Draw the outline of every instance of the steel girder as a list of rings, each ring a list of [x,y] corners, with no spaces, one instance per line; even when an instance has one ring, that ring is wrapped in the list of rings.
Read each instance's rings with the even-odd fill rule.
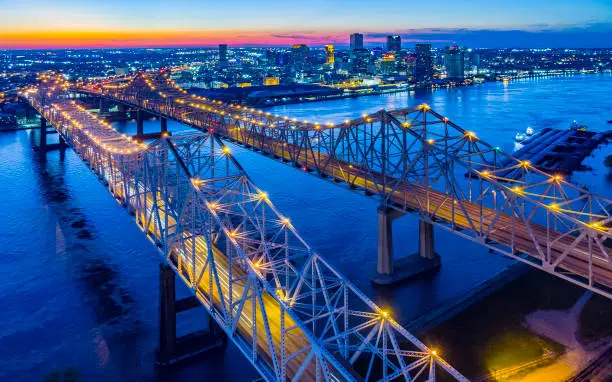
[[[112,143],[133,144],[101,122],[73,101],[67,100],[64,90],[41,85],[38,92],[27,94],[26,98],[62,135],[77,153],[104,182],[113,196],[127,207],[139,225],[223,329],[264,378],[271,380],[392,380],[400,378],[407,380],[435,380],[436,374],[442,372],[457,380],[467,380],[435,353],[399,325],[324,259],[310,248],[287,219],[274,207],[266,193],[256,187],[216,134],[192,134],[162,139],[128,153],[125,147],[113,147]]]
[[[229,105],[188,94],[162,73],[142,73],[119,85],[91,85],[86,91],[125,102],[231,140],[307,170],[363,190],[368,194],[379,196],[383,204],[405,211],[416,211],[426,220],[497,251],[612,299],[612,234],[611,201],[574,186],[558,174],[547,174],[479,139],[475,133],[463,129],[425,105],[401,110],[381,111],[336,125],[302,122],[238,105]]]

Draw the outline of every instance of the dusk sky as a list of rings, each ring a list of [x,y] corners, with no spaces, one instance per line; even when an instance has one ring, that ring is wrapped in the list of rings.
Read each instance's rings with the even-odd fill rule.
[[[315,46],[328,43],[347,44],[349,33],[360,32],[366,34],[366,45],[373,45],[383,41],[384,36],[391,33],[400,34],[407,45],[425,40],[437,44],[457,43],[477,47],[523,46],[612,47],[612,0],[511,0],[467,1],[447,0],[426,1],[400,0],[312,0],[308,1],[250,0],[217,1],[203,0],[114,0],[94,1],[72,0],[0,0],[0,48],[120,47],[209,46],[225,43],[235,46],[285,46],[300,42]]]

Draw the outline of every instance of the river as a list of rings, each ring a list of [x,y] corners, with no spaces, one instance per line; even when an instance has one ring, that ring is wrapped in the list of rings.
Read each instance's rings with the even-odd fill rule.
[[[94,176],[72,151],[48,153],[44,161],[31,147],[32,131],[0,133],[0,187],[4,208],[0,220],[0,277],[0,302],[0,380],[37,380],[54,377],[58,373],[76,374],[87,381],[120,380],[253,380],[257,375],[234,346],[176,370],[158,370],[152,365],[157,341],[157,299],[159,254],[120,205],[115,202]],[[376,301],[390,310],[397,321],[406,323],[424,312],[456,297],[508,266],[511,262],[451,233],[436,230],[436,250],[442,256],[443,266],[434,276],[391,288],[374,288],[368,280],[376,266],[376,201],[236,146],[233,153],[258,186],[267,192],[279,210],[289,217],[301,236]],[[274,107],[270,112],[323,123],[340,121],[384,108],[391,109],[426,103],[464,128],[475,131],[481,139],[511,152],[515,133],[531,126],[536,130],[546,127],[566,128],[574,119],[597,131],[609,129],[605,122],[612,118],[612,75],[604,74],[567,77],[529,79],[433,91],[411,92]],[[602,166],[603,157],[611,151],[600,149],[584,163],[593,167],[593,172],[575,174],[571,180],[603,196],[612,197],[612,181]],[[417,218],[406,216],[394,222],[394,246],[399,256],[417,252]],[[195,310],[180,317],[179,333],[200,326],[204,312]],[[115,123],[120,131],[135,132],[134,122]],[[157,121],[146,121],[145,130],[153,131],[159,126]],[[184,126],[169,122],[170,131],[185,130]],[[187,295],[185,288],[179,288],[179,294]]]

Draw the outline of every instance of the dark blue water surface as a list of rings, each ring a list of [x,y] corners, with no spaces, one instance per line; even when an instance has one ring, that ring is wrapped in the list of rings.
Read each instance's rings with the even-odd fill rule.
[[[0,133],[0,193],[3,204],[0,229],[0,380],[40,380],[54,371],[73,369],[85,380],[249,380],[257,376],[248,363],[232,345],[226,351],[175,370],[156,370],[153,363],[157,337],[157,299],[159,254],[121,206],[117,204],[72,151],[48,153],[44,161],[31,147],[32,131]],[[398,321],[406,323],[420,314],[457,296],[506,267],[511,262],[449,232],[436,231],[436,249],[443,257],[443,267],[435,276],[388,289],[373,288],[368,280],[376,266],[376,201],[237,147],[233,152],[256,183],[267,192],[278,208],[287,215],[302,236],[377,302],[389,308]],[[511,151],[515,134],[529,126],[566,128],[574,119],[599,132],[611,128],[605,121],[612,119],[612,75],[591,75],[528,80],[418,93],[405,93],[284,106],[271,109],[273,113],[324,123],[339,121],[383,108],[391,109],[411,106],[425,102],[463,127],[477,132],[480,138]],[[612,197],[612,184],[601,163],[605,155],[612,153],[609,147],[598,151],[584,163],[593,167],[593,172],[574,174],[573,181],[605,196]],[[417,218],[407,215],[394,222],[394,245],[399,256],[416,252]],[[180,332],[203,325],[204,313],[195,311],[181,317]],[[128,133],[135,130],[134,123],[116,123],[117,128]],[[158,129],[158,122],[146,121],[146,130]],[[185,130],[183,126],[170,123],[170,130]]]

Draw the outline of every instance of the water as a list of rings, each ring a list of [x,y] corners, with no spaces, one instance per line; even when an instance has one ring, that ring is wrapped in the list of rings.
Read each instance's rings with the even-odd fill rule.
[[[51,152],[43,161],[31,148],[32,131],[0,134],[0,187],[4,208],[0,220],[0,302],[0,380],[40,380],[54,372],[72,369],[85,380],[250,380],[257,375],[234,347],[177,370],[161,371],[152,367],[157,339],[157,292],[159,255],[122,207],[117,204],[73,152]],[[434,277],[387,289],[373,288],[368,280],[376,264],[376,201],[240,148],[234,148],[233,152],[255,182],[268,193],[281,212],[287,215],[302,236],[377,302],[389,309],[398,321],[406,322],[437,305],[454,298],[491,275],[504,269],[510,262],[450,233],[436,231],[436,248],[443,258],[443,267]],[[463,127],[476,131],[481,138],[511,151],[513,134],[529,126],[566,128],[574,118],[594,130],[605,130],[612,104],[610,75],[527,80],[421,93],[406,93],[276,107],[271,112],[324,123],[342,120],[380,109],[406,107],[425,102]],[[574,180],[607,197],[612,197],[611,181],[601,163],[606,152],[601,149],[586,163],[594,167],[593,173],[575,175]],[[416,252],[417,219],[406,215],[394,222],[394,245],[399,256]],[[186,331],[201,324],[203,313],[195,311],[181,318],[180,331]],[[135,133],[134,123],[117,123],[117,129]],[[158,122],[146,121],[145,130],[158,129]],[[170,122],[170,130],[184,130],[183,126]]]

